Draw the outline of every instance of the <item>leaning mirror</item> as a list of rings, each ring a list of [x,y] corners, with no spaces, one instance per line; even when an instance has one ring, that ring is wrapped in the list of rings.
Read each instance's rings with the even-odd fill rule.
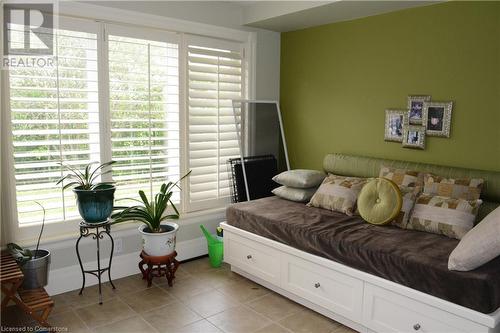
[[[231,174],[231,180],[232,202],[238,202],[257,199],[273,195],[271,191],[279,185],[271,180],[276,174],[289,169],[289,162],[279,105],[277,102],[271,101],[241,100],[233,100],[233,109],[240,150],[240,157],[228,160],[228,167]]]

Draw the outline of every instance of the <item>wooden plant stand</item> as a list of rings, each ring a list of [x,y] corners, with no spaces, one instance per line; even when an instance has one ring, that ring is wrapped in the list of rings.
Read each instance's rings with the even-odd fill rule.
[[[0,281],[2,293],[5,294],[1,304],[1,312],[5,309],[10,301],[12,301],[35,320],[45,327],[50,327],[47,319],[54,306],[54,302],[47,293],[44,288],[33,289],[29,290],[24,290],[20,287],[23,281],[24,276],[17,263],[9,253],[1,253],[0,274]]]
[[[180,263],[174,258],[178,255],[175,251],[171,254],[166,256],[151,256],[147,255],[143,250],[140,255],[141,259],[138,265],[144,279],[148,281],[148,287],[152,286],[152,281],[153,277],[160,277],[165,276],[168,282],[168,284],[171,288],[173,285],[173,281],[175,278],[175,273]]]

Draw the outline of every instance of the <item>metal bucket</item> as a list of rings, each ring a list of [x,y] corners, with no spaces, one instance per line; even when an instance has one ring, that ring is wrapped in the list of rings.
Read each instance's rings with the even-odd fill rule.
[[[34,289],[43,287],[48,284],[48,280],[50,261],[50,252],[46,250],[38,250],[36,257],[36,259],[29,260],[25,264],[20,267],[24,275],[24,278],[22,286],[23,289]]]

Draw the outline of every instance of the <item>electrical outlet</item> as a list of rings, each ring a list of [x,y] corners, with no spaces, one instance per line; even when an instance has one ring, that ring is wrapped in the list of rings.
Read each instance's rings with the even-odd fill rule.
[[[122,253],[123,249],[123,245],[122,238],[118,238],[114,239],[114,253],[117,254]]]

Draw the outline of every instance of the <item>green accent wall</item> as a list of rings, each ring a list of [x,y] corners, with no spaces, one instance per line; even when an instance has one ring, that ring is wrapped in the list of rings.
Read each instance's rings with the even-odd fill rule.
[[[295,168],[321,168],[323,156],[331,152],[345,153],[489,170],[500,171],[500,2],[448,2],[349,21],[336,23],[282,34],[281,49],[281,106],[291,165]],[[398,143],[384,141],[385,108],[406,108],[408,94],[430,94],[434,101],[454,101],[450,138],[426,137],[426,150],[405,149]]]

